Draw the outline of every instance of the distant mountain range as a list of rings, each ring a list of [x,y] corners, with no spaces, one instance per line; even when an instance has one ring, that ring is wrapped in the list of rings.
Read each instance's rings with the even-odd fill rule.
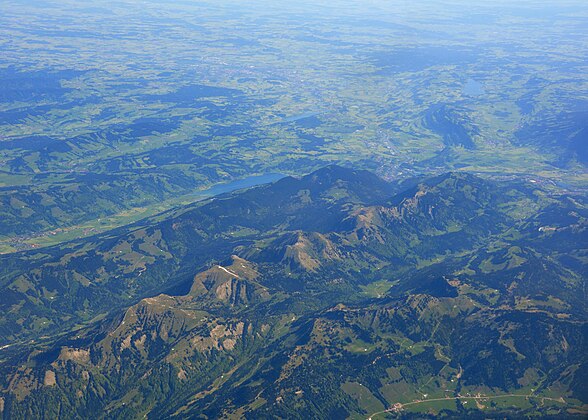
[[[0,256],[0,414],[5,418],[374,418],[440,415],[477,418],[535,415],[558,418],[588,416],[588,335],[586,283],[588,272],[588,208],[584,197],[554,192],[522,179],[484,179],[461,171],[394,185],[368,172],[329,166],[298,179],[289,176],[275,183],[244,190],[185,206],[110,232],[48,248]]]

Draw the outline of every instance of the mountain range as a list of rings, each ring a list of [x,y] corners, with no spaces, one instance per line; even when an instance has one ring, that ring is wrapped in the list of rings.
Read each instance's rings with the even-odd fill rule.
[[[463,171],[394,183],[386,182],[369,172],[329,166],[300,178],[286,177],[274,183],[222,195],[187,205],[106,233],[42,249],[0,255],[0,411],[2,418],[355,418],[444,416],[482,418],[511,416],[580,417],[588,415],[588,375],[586,281],[588,270],[588,209],[585,196],[521,177],[481,177]]]

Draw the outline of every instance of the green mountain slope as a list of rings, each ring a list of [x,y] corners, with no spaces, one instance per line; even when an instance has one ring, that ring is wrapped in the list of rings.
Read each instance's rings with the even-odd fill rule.
[[[4,418],[46,417],[161,418],[276,418],[366,418],[374,415],[450,414],[462,416],[546,415],[585,416],[587,397],[586,316],[587,209],[580,196],[555,194],[521,180],[486,180],[467,173],[452,173],[422,181],[400,191],[369,173],[330,166],[300,179],[291,178],[187,206],[112,232],[62,246],[2,257],[0,306],[3,311],[0,350],[0,396]]]

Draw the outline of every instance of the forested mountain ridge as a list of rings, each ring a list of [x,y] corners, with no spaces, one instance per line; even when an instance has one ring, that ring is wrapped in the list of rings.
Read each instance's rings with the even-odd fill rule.
[[[456,172],[399,186],[386,183],[370,173],[330,166],[299,179],[287,177],[273,184],[233,193],[175,210],[102,235],[41,250],[2,256],[0,305],[4,313],[0,354],[2,413],[5,418],[93,415],[106,418],[165,417],[365,417],[401,403],[404,416],[420,407],[433,413],[580,415],[585,412],[587,363],[586,356],[586,206],[578,196],[555,193],[523,180],[502,181]]]

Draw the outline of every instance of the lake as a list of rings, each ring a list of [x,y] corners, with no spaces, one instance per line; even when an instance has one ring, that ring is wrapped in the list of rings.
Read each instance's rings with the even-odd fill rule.
[[[468,79],[466,82],[465,86],[463,88],[462,93],[469,96],[479,96],[485,94],[485,90],[483,84],[473,79]]]
[[[269,174],[257,175],[248,177],[225,183],[218,184],[205,190],[198,191],[196,195],[204,197],[210,197],[226,193],[229,193],[238,190],[275,182],[285,177],[286,175],[275,173],[267,173]]]

